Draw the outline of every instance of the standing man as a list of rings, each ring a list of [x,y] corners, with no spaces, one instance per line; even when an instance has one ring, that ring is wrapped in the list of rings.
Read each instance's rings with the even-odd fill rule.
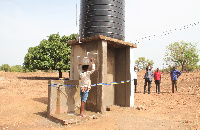
[[[158,91],[158,94],[160,94],[160,90],[161,76],[161,71],[160,73],[159,68],[157,68],[157,70],[154,74],[154,78],[156,86],[156,94]]]
[[[174,93],[174,85],[176,88],[176,92],[177,90],[177,83],[178,77],[183,73],[180,71],[176,70],[176,69],[174,66],[173,69],[170,74],[172,83],[172,93]]]
[[[80,77],[81,80],[79,85],[80,87],[81,103],[80,113],[81,117],[86,117],[85,110],[84,106],[87,100],[89,91],[91,88],[91,83],[90,76],[95,70],[95,66],[93,57],[92,59],[91,57],[92,69],[93,70],[89,71],[89,65],[82,65],[82,67],[83,73],[80,68],[81,65],[78,65],[78,70]]]
[[[152,81],[152,77],[154,77],[153,71],[150,70],[154,67],[150,67],[150,63],[146,68],[146,72],[144,77],[145,81],[144,88],[144,95],[145,93],[147,84],[148,82],[148,94],[150,94],[151,83]]]
[[[135,91],[136,94],[137,86],[137,73],[139,72],[139,68],[138,70],[135,66],[134,68],[134,72],[133,75],[134,79]]]

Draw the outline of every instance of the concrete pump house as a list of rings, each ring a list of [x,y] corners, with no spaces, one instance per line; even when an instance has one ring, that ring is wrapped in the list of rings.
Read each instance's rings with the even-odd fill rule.
[[[96,54],[92,56],[95,58],[96,71],[91,75],[91,84],[105,83],[110,84],[108,83],[115,82],[120,83],[120,84],[105,85],[101,85],[93,86],[89,93],[88,99],[86,103],[86,109],[88,110],[102,112],[107,106],[112,105],[117,105],[125,107],[129,107],[134,105],[134,81],[126,82],[128,80],[132,80],[132,74],[134,66],[133,49],[138,46],[135,44],[112,38],[101,35],[97,35],[84,39],[80,39],[81,43],[76,40],[68,42],[69,45],[71,45],[70,73],[70,80],[79,80],[79,76],[77,68],[78,65],[77,60],[77,56],[87,57],[87,53]],[[126,83],[121,83],[122,80]]]

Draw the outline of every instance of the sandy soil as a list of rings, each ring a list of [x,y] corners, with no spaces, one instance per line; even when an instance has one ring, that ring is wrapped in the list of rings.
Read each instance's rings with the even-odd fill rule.
[[[51,121],[46,117],[48,93],[48,89],[47,83],[49,79],[56,79],[59,73],[47,73],[43,72],[25,73],[4,72],[0,72],[0,129],[157,129],[161,130],[178,129],[200,129],[200,70],[195,72],[185,73],[179,78],[178,85],[178,92],[171,93],[171,81],[168,73],[162,74],[161,94],[155,93],[155,84],[152,82],[151,94],[143,94],[144,77],[144,72],[139,72],[138,77],[138,93],[135,93],[135,108],[130,108],[115,106],[111,106],[111,111],[106,111],[99,119],[89,119],[91,120],[79,124],[65,125],[65,126]],[[64,78],[68,77],[67,73],[63,73]]]

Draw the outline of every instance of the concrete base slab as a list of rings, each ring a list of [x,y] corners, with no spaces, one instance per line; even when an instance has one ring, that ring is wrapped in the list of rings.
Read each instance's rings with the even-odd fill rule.
[[[74,124],[79,124],[83,122],[87,121],[91,119],[96,119],[102,116],[100,115],[102,114],[89,111],[86,111],[86,113],[87,117],[80,117],[80,114],[76,114],[79,112],[73,113],[64,113],[56,114],[49,116],[49,119],[54,122],[59,123],[63,125]]]

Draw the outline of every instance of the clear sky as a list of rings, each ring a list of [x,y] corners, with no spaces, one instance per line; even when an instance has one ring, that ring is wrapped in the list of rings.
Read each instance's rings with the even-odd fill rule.
[[[126,0],[126,25],[125,29],[126,33],[126,41],[128,42],[137,43],[138,48],[134,49],[135,59],[136,61],[140,56],[154,61],[154,69],[158,67],[162,69],[164,61],[163,60],[166,47],[171,43],[179,41],[198,43],[198,49],[200,49],[200,44],[199,46],[200,38],[200,21],[200,0]],[[61,36],[79,32],[76,26],[76,4],[78,4],[78,16],[79,18],[80,0],[4,0],[0,0],[0,65],[4,64],[15,65],[22,65],[23,63],[24,57],[27,52],[29,47],[33,47],[38,45],[42,39],[46,39],[51,34],[59,33]]]

